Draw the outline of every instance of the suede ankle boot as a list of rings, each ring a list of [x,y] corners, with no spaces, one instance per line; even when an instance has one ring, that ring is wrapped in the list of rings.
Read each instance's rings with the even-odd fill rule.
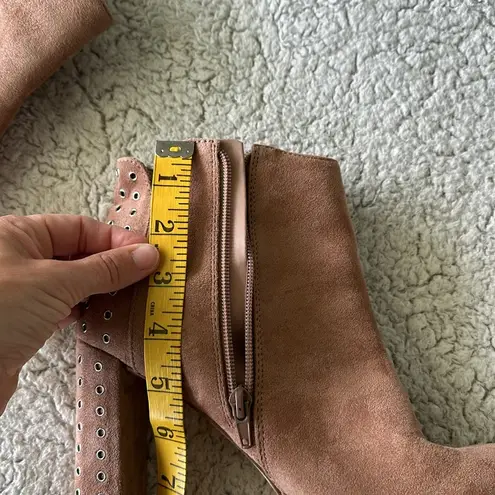
[[[208,417],[256,464],[278,493],[288,495],[359,494],[423,494],[442,495],[495,493],[495,448],[490,445],[455,449],[431,444],[423,436],[408,399],[386,354],[374,321],[360,265],[338,164],[330,159],[295,154],[264,146],[254,146],[250,155],[244,156],[241,143],[232,141],[196,141],[193,160],[189,220],[188,262],[183,325],[182,366],[185,400]],[[92,297],[87,304],[77,330],[77,370],[76,493],[82,495],[102,493],[106,495],[146,493],[147,403],[144,379],[143,334],[147,281],[116,293]],[[119,178],[108,222],[146,234],[149,220],[150,182],[148,170],[135,159],[118,160]]]

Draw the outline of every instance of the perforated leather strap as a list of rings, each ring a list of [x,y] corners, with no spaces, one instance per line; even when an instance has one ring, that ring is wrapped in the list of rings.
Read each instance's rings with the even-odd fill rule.
[[[78,339],[76,346],[77,358],[76,429],[76,456],[75,495],[137,495],[145,493],[146,487],[147,437],[148,418],[145,385],[144,381],[129,372],[123,363],[101,350],[90,346]]]

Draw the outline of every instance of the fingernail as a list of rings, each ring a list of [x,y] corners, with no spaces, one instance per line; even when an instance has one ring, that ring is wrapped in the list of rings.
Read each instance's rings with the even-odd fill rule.
[[[155,267],[158,261],[159,254],[157,249],[153,246],[149,244],[142,244],[137,247],[132,253],[132,257],[138,269],[143,270],[148,270]]]

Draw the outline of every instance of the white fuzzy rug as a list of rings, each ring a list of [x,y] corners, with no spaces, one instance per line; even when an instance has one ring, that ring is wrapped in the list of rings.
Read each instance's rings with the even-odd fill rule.
[[[430,440],[452,445],[495,441],[495,199],[495,44],[495,9],[482,0],[378,0],[374,2],[327,0],[181,0],[115,0],[109,4],[117,24],[67,64],[28,101],[0,144],[0,213],[71,212],[103,218],[113,185],[113,166],[117,157],[131,154],[149,163],[156,137],[184,138],[192,136],[235,137],[250,143],[260,140],[293,150],[330,155],[340,160],[366,275],[377,318],[391,356]],[[74,334],[68,330],[53,338],[23,372],[19,389],[0,422],[0,494],[63,495],[72,493],[74,397]],[[271,493],[263,479],[249,463],[192,411],[188,411],[189,494],[242,495]]]

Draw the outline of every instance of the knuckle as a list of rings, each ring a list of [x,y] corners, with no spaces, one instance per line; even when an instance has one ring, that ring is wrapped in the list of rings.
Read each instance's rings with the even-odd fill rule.
[[[3,223],[14,223],[14,224],[22,221],[22,217],[13,214],[9,214],[9,215],[2,216],[0,220]]]
[[[121,280],[121,276],[119,267],[117,262],[113,256],[107,253],[100,253],[99,255],[102,268],[104,271],[103,277],[109,282],[112,287],[120,285]]]
[[[1,232],[7,231],[11,231],[13,229],[19,228],[22,221],[18,216],[12,215],[1,216],[0,220]]]

